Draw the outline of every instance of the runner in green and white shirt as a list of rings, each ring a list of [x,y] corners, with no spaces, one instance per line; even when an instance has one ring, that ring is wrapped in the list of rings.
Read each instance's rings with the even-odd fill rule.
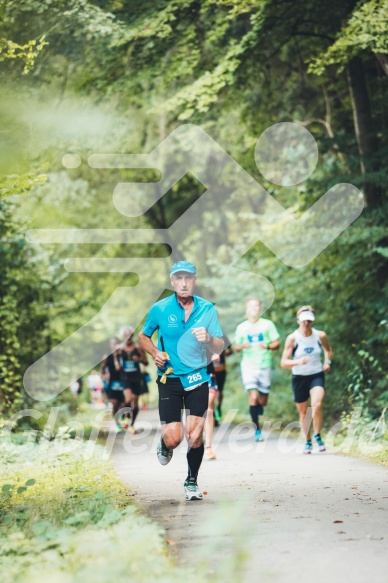
[[[271,380],[272,351],[278,349],[280,345],[278,332],[273,322],[267,319],[260,318],[260,300],[256,297],[246,300],[246,314],[248,319],[237,326],[234,339],[235,343],[234,347],[237,352],[242,351],[241,371],[244,388],[248,393],[251,419],[256,428],[255,437],[256,441],[262,441],[261,431],[259,423],[259,416],[263,415],[264,407],[267,403]]]

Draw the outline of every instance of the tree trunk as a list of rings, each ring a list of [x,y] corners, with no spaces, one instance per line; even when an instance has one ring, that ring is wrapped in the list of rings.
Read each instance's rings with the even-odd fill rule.
[[[374,127],[370,103],[362,60],[358,57],[354,57],[348,64],[347,69],[347,75],[353,113],[355,132],[360,158],[361,175],[377,170],[376,164],[373,160],[377,153],[378,149],[378,142]],[[372,208],[380,205],[381,200],[381,194],[378,187],[366,179],[364,183],[364,196],[366,206]]]
[[[382,53],[375,53],[375,55],[382,69],[387,76],[388,76],[388,54]]]

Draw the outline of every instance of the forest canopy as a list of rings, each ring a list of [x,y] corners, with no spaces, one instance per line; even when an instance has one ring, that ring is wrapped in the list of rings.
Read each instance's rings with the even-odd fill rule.
[[[170,253],[165,245],[92,243],[35,244],[24,237],[27,229],[167,229],[203,194],[204,188],[193,175],[186,174],[141,217],[124,217],[113,207],[111,196],[117,183],[157,181],[151,168],[140,174],[124,168],[94,170],[86,162],[90,154],[147,154],[183,123],[200,126],[284,207],[299,217],[336,183],[351,183],[362,191],[365,207],[360,217],[308,265],[297,269],[286,265],[259,239],[238,262],[239,267],[267,278],[274,287],[275,299],[266,315],[276,322],[283,340],[296,326],[295,313],[300,304],[313,304],[318,315],[317,326],[326,331],[335,351],[329,403],[333,417],[360,401],[367,415],[378,417],[388,400],[387,372],[382,369],[387,354],[388,322],[387,316],[388,240],[386,226],[388,175],[386,163],[388,118],[387,82],[388,72],[388,0],[330,0],[323,2],[292,0],[106,0],[20,0],[1,2],[0,73],[3,90],[1,100],[1,180],[0,221],[3,275],[0,287],[0,308],[3,324],[0,334],[0,405],[6,414],[28,400],[22,389],[22,376],[27,367],[92,318],[118,286],[134,285],[131,273],[71,273],[64,268],[66,257],[113,258],[127,257],[164,258]],[[307,180],[289,188],[266,181],[254,162],[256,140],[269,126],[281,122],[294,122],[310,130],[319,147],[319,165]],[[230,217],[237,209],[230,200],[206,215],[201,230],[192,233],[182,256],[192,248],[205,257],[209,271],[201,282],[201,292],[211,297],[214,280],[223,282],[226,300],[219,305],[229,336],[243,316],[243,296],[252,293],[230,282],[215,259],[216,250],[205,245],[203,233],[217,231],[236,246],[243,235]],[[115,316],[95,331],[92,340],[102,344],[114,330]],[[79,156],[79,166],[64,168],[61,158],[70,152]],[[278,374],[279,393],[289,391],[287,371]],[[225,243],[217,248],[217,258],[230,259],[230,251]],[[251,207],[249,220],[260,220]]]

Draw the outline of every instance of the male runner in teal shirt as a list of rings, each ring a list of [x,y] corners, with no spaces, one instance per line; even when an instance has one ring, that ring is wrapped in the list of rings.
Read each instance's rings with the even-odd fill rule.
[[[210,302],[193,294],[196,283],[196,266],[186,261],[181,261],[173,265],[170,275],[175,294],[158,302],[152,306],[139,337],[140,346],[152,356],[158,369],[159,409],[160,420],[162,424],[162,436],[157,451],[158,460],[164,466],[172,459],[173,451],[183,440],[183,428],[181,414],[183,406],[186,410],[186,436],[189,448],[187,454],[188,474],[184,485],[186,500],[202,500],[202,495],[197,484],[197,477],[204,453],[204,448],[202,438],[204,421],[208,405],[208,384],[209,376],[206,370],[210,354],[221,353],[224,344],[216,310]],[[158,330],[158,347],[153,344],[151,337]]]

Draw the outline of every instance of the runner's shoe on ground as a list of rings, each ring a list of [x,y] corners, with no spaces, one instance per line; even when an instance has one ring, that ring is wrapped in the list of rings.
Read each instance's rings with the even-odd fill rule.
[[[206,455],[207,459],[211,460],[215,460],[216,459],[216,455],[211,447],[206,447]]]
[[[255,441],[258,442],[264,441],[263,436],[262,438],[262,434],[260,429],[257,429],[255,433]]]
[[[133,435],[140,433],[132,426],[130,426],[129,429],[128,429],[131,434],[135,434]]]
[[[321,438],[320,434],[316,434],[315,436],[314,434],[314,438],[318,446],[319,452],[323,452],[326,451],[326,448]]]
[[[196,500],[201,500],[203,499],[203,495],[200,491],[197,484],[196,479],[192,478],[184,482],[185,498],[187,501]]]
[[[305,444],[305,445],[303,453],[306,454],[311,454],[312,452],[312,442],[311,440],[307,440]]]
[[[170,462],[173,455],[173,450],[166,447],[162,439],[162,437],[158,444],[157,449],[157,458],[161,465],[166,465]]]

